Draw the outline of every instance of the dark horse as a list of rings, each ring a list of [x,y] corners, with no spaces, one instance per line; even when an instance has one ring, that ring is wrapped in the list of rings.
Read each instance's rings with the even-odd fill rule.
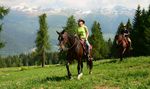
[[[77,36],[69,35],[67,32],[63,31],[62,32],[58,32],[56,33],[60,36],[58,37],[60,49],[64,51],[65,50],[67,52],[66,65],[68,76],[71,80],[71,74],[69,69],[69,65],[71,62],[72,61],[75,59],[77,60],[78,64],[77,68],[78,72],[78,79],[80,79],[82,77],[83,73],[82,74],[83,64],[83,59],[86,59],[88,68],[89,68],[89,72],[91,75],[91,72],[93,65],[92,59],[87,57],[84,52],[84,48],[81,43],[78,37]],[[69,44],[68,48],[65,48],[66,43],[67,44]]]
[[[116,35],[115,38],[118,49],[120,58],[120,61],[122,61],[124,56],[125,56],[125,54],[129,53],[130,49],[129,51],[130,45],[127,39],[126,40],[126,36],[125,38],[121,33],[120,35]]]

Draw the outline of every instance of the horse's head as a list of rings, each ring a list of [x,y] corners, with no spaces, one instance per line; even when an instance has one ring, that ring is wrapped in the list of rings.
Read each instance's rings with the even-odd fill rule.
[[[68,33],[63,30],[64,31],[60,32],[56,31],[58,35],[58,41],[59,41],[58,45],[60,48],[58,49],[63,50],[65,49],[65,46],[68,41]]]

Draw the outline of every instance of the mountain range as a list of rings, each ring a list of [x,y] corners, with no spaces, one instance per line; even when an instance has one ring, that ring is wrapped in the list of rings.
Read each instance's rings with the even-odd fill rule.
[[[111,9],[106,8],[102,8],[94,10],[89,10],[69,9],[63,9],[65,8],[59,9],[54,9],[52,8],[42,9],[38,14],[36,8],[29,9],[29,10],[25,7],[15,7],[15,9],[11,9],[8,15],[4,17],[3,24],[4,22],[3,30],[0,34],[1,38],[5,43],[5,47],[1,49],[0,50],[0,55],[6,56],[9,55],[16,55],[22,53],[28,53],[34,50],[35,48],[35,40],[37,31],[39,28],[38,18],[39,14],[43,13],[47,13],[47,19],[49,30],[50,41],[52,46],[52,51],[57,51],[58,47],[56,46],[58,42],[57,40],[57,36],[56,31],[61,31],[63,26],[65,26],[67,19],[70,15],[73,15],[77,18],[75,19],[83,18],[86,22],[87,27],[88,25],[89,30],[89,32],[91,28],[93,23],[95,20],[99,22],[100,22],[103,34],[105,40],[108,40],[108,38],[113,38],[116,32],[118,25],[122,22],[126,23],[128,19],[132,19],[130,20],[132,21],[135,11],[134,9],[129,9],[125,7],[119,6],[117,6]]]

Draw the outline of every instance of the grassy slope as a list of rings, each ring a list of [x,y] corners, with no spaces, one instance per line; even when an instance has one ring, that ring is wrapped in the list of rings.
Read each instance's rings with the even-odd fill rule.
[[[30,67],[10,68],[1,68],[0,71],[0,89],[49,89],[93,89],[91,88],[100,89],[146,89],[150,89],[150,57],[139,57],[135,58],[129,58],[120,63],[118,61],[114,60],[106,60],[94,62],[94,66],[93,73],[92,75],[89,75],[86,67],[84,63],[84,75],[82,79],[81,80],[77,80],[77,69],[76,64],[70,66],[71,71],[73,76],[73,80],[69,80],[65,77],[66,75],[66,70],[65,66],[60,65],[56,65],[48,66],[44,68],[38,67]]]

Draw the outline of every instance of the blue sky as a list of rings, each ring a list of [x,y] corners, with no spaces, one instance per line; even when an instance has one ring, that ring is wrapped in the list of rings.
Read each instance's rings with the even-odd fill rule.
[[[17,7],[21,7],[23,8],[24,6],[30,8],[28,9],[33,8],[39,8],[37,9],[45,8],[43,9],[48,8],[69,8],[86,9],[86,10],[89,9],[106,8],[113,8],[113,7],[118,5],[126,7],[131,9],[135,9],[139,3],[142,6],[140,7],[147,8],[150,3],[150,0],[1,0],[0,3],[0,5],[6,6],[11,8],[13,9]]]

